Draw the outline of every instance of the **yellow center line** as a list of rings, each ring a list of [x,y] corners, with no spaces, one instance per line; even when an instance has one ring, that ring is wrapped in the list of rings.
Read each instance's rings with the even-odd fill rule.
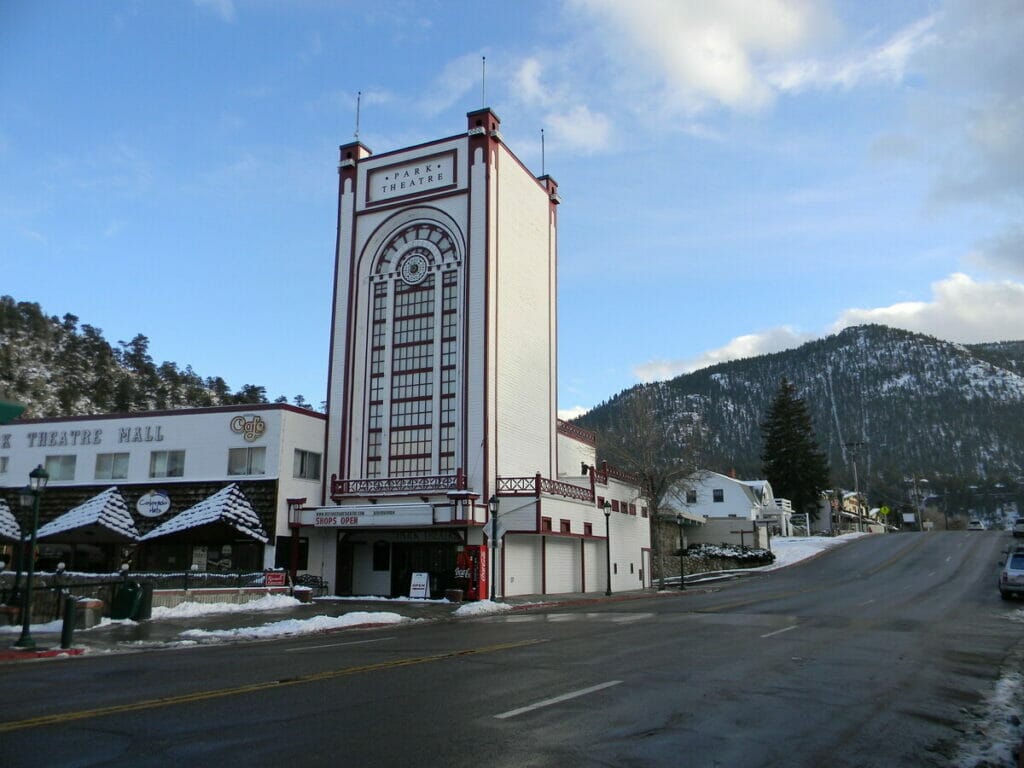
[[[256,683],[174,696],[151,699],[128,703],[42,716],[20,720],[0,723],[0,733],[100,717],[116,714],[198,702],[278,688],[324,681],[347,676],[502,651],[547,642],[541,638],[507,643],[449,652],[427,656],[409,658],[314,673],[293,678]]]

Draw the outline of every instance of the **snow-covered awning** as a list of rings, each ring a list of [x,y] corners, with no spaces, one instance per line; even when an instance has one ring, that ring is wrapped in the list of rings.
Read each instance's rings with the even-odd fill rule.
[[[74,532],[76,541],[82,535],[88,536],[90,541],[96,542],[107,541],[139,541],[139,533],[126,503],[116,486],[112,486],[80,505],[68,511],[40,528],[37,535],[40,540]]]
[[[262,543],[266,543],[269,539],[257,514],[248,500],[237,484],[231,484],[199,503],[185,510],[157,527],[142,537],[144,541],[166,536],[213,523],[223,523]]]
[[[8,539],[16,541],[20,539],[20,528],[5,499],[0,499],[0,539]]]

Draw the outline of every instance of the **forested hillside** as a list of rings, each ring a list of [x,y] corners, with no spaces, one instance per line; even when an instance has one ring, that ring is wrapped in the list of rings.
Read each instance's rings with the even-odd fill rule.
[[[783,376],[793,382],[812,413],[819,444],[829,458],[834,482],[850,489],[854,486],[853,467],[857,465],[859,487],[890,498],[906,495],[915,477],[933,493],[971,493],[971,487],[1014,488],[1024,473],[1024,341],[962,345],[883,326],[860,326],[785,352],[722,364],[652,385],[664,419],[698,418],[704,426],[703,464],[710,469],[752,477],[761,475],[761,422]],[[635,390],[627,390],[577,420],[583,426],[601,431]]]
[[[24,417],[46,417],[131,412],[179,408],[268,402],[264,387],[247,383],[234,392],[220,376],[202,377],[187,364],[183,369],[175,362],[166,361],[156,365],[149,353],[149,339],[141,334],[113,346],[104,338],[101,329],[80,322],[75,315],[47,316],[37,303],[19,302],[8,296],[0,296],[0,398],[13,399],[28,406]],[[293,404],[310,407],[300,395]],[[287,398],[279,397],[274,402],[287,402]]]

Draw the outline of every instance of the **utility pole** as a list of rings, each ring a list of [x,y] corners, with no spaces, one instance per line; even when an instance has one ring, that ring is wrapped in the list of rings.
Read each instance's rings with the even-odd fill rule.
[[[844,445],[849,449],[850,455],[853,465],[854,487],[854,497],[857,514],[858,532],[863,532],[863,517],[859,494],[859,486],[857,464],[858,453],[860,448],[865,444],[862,442],[848,442]]]

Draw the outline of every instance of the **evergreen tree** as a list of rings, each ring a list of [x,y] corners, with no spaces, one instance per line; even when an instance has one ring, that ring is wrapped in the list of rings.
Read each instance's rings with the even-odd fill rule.
[[[805,401],[797,396],[795,385],[783,378],[765,420],[761,425],[763,444],[761,455],[764,475],[771,485],[776,497],[788,498],[796,512],[810,512],[816,517],[818,500],[822,491],[829,487],[829,468],[824,455],[820,450],[814,435],[814,429]]]

